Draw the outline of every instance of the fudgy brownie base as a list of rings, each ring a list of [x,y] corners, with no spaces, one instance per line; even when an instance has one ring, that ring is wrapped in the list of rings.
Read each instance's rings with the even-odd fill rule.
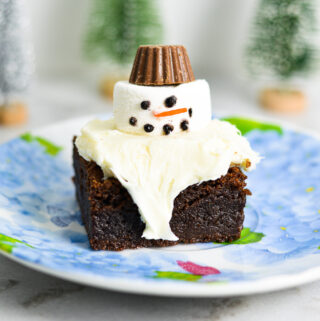
[[[249,190],[245,188],[246,177],[238,167],[231,167],[226,175],[214,181],[208,181],[190,186],[184,190],[176,197],[170,226],[174,234],[178,237],[180,241],[154,240],[149,240],[141,237],[146,224],[140,219],[138,208],[127,191],[115,177],[104,180],[102,171],[96,163],[87,161],[79,155],[77,148],[74,144],[73,159],[75,174],[74,181],[76,188],[76,194],[92,250],[117,250],[132,249],[140,247],[160,247],[174,245],[179,243],[216,242],[229,242],[239,238],[243,225],[244,215],[243,211],[246,201],[246,196],[251,194]]]

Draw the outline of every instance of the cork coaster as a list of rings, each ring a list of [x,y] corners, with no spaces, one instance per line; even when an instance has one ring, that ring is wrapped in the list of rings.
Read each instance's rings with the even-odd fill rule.
[[[259,100],[262,106],[270,110],[277,112],[292,113],[296,113],[301,112],[305,109],[307,105],[307,101],[306,97],[304,93],[298,90],[285,90],[268,88],[263,90],[260,94]]]
[[[4,106],[0,106],[0,125],[9,126],[22,124],[26,122],[28,118],[28,114],[26,105],[24,103],[20,102],[13,102],[8,105]]]
[[[105,76],[101,81],[99,86],[99,90],[102,96],[103,96],[111,100],[113,99],[113,92],[115,84],[119,81],[126,80],[128,79],[127,76]]]

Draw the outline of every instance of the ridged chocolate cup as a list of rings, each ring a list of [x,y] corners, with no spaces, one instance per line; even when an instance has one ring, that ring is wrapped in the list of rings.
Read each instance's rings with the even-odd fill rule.
[[[129,80],[130,83],[138,85],[151,86],[155,86],[176,85],[193,81],[195,80],[189,58],[186,50],[184,46],[170,45],[159,45],[155,46],[149,45],[147,46],[141,46],[138,48]]]

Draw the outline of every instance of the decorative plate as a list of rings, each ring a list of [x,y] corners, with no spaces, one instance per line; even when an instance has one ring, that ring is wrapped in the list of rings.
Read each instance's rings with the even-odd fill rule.
[[[255,171],[248,174],[248,186],[253,193],[247,200],[244,228],[240,239],[230,244],[217,244],[211,243],[175,246],[170,248],[129,250],[121,252],[91,251],[75,199],[75,193],[72,181],[73,171],[71,161],[71,139],[92,116],[63,122],[23,135],[0,146],[0,252],[10,258],[32,268],[58,277],[88,285],[128,292],[174,296],[210,296],[214,297],[249,294],[281,289],[320,279],[320,140],[314,136],[289,127],[236,117],[228,117],[250,141],[252,145],[264,158]]]

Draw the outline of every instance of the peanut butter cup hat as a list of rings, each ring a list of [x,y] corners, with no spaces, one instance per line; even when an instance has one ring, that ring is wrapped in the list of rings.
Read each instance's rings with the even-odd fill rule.
[[[178,45],[149,45],[145,46],[141,46],[138,48],[129,80],[130,83],[138,85],[151,86],[158,86],[177,85],[194,81],[195,79],[187,52],[184,46]]]

